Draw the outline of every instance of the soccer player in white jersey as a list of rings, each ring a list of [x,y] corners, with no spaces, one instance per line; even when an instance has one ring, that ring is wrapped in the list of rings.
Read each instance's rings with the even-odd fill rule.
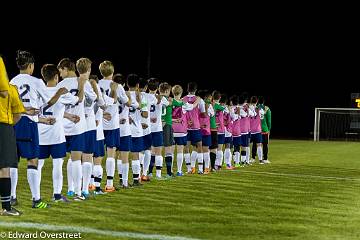
[[[41,201],[40,194],[39,175],[37,167],[38,166],[39,148],[38,119],[37,115],[32,116],[23,114],[19,122],[15,126],[15,130],[19,157],[27,158],[27,177],[32,195],[33,202],[32,207],[35,208],[45,208],[49,205]],[[51,106],[57,102],[53,99],[55,98],[50,99],[50,96],[43,81],[42,80],[31,76],[34,70],[34,58],[29,52],[23,51],[18,51],[16,61],[17,65],[20,70],[20,74],[13,78],[10,83],[18,88],[20,97],[23,103],[25,108],[35,109],[36,114],[44,102]],[[17,205],[16,194],[17,178],[18,176],[16,168],[11,168],[10,171],[12,186],[11,192],[13,205]]]
[[[103,124],[105,139],[106,150],[107,154],[106,165],[107,181],[105,189],[105,192],[114,192],[115,188],[113,185],[113,180],[115,172],[115,167],[116,149],[120,147],[120,135],[119,104],[115,104],[110,106],[105,110],[111,114],[111,119],[109,120],[103,119]],[[125,92],[124,88],[120,85],[114,83],[113,78],[114,68],[113,64],[109,61],[105,61],[100,64],[99,68],[100,72],[103,77],[98,83],[102,93],[108,96],[112,96],[112,94],[116,94],[118,99],[119,97],[122,103],[130,104],[129,100]]]
[[[64,126],[67,145],[67,151],[71,153],[71,164],[68,164],[68,174],[70,174],[68,178],[68,196],[74,196],[74,201],[81,201],[86,199],[82,194],[81,183],[82,185],[82,166],[81,164],[82,154],[85,149],[85,145],[86,141],[85,134],[87,127],[85,115],[84,102],[86,95],[87,101],[94,101],[97,99],[97,95],[93,90],[88,80],[91,69],[91,61],[86,58],[79,59],[76,64],[76,68],[80,75],[78,78],[75,72],[75,64],[69,59],[65,58],[59,62],[58,67],[60,75],[63,79],[58,85],[58,87],[64,87],[68,89],[68,91],[74,95],[79,97],[79,102],[77,105],[68,107],[65,112],[77,115],[81,118],[79,122],[75,123],[65,118],[64,121]]]
[[[138,108],[130,107],[129,112],[129,117],[131,133],[131,151],[130,149],[132,162],[133,180],[133,186],[141,186],[140,180],[140,166],[139,153],[144,150],[143,135],[143,129],[142,124],[143,118],[147,118],[147,106],[143,106],[142,107],[140,103]],[[131,101],[132,102],[136,102],[141,103],[141,95],[139,91],[139,82],[140,80],[137,74],[129,74],[127,78],[127,87],[128,85]]]
[[[157,94],[159,84],[159,80],[155,78],[151,78],[148,82],[149,93],[156,97],[158,101],[156,105],[151,105],[150,108],[151,133],[152,135],[152,152],[150,164],[149,169],[149,176],[152,176],[153,167],[156,166],[156,178],[161,180],[161,173],[163,161],[162,151],[163,145],[163,136],[162,115],[163,109],[170,104],[167,99]]]
[[[151,179],[146,175],[148,175],[149,165],[150,165],[151,153],[152,140],[151,127],[150,114],[151,106],[155,106],[156,105],[158,100],[157,99],[153,94],[147,93],[146,93],[148,82],[147,80],[143,79],[141,79],[139,83],[139,87],[141,92],[141,99],[142,101],[141,106],[143,107],[146,105],[147,110],[146,117],[143,118],[142,121],[143,130],[144,154],[141,154],[140,159],[141,157],[140,162],[143,163],[143,175],[141,176],[141,180],[144,181],[148,181]]]
[[[66,197],[62,196],[61,194],[63,183],[63,172],[62,174],[63,159],[66,155],[66,142],[63,121],[66,105],[76,105],[80,99],[68,92],[66,88],[57,88],[59,77],[59,72],[56,66],[52,64],[47,64],[42,67],[41,72],[43,79],[47,84],[47,90],[50,96],[55,96],[58,100],[52,107],[45,103],[40,110],[40,117],[50,121],[52,117],[55,121],[54,125],[50,125],[39,123],[38,127],[39,135],[40,151],[38,163],[39,185],[41,181],[41,172],[45,159],[52,157],[53,165],[52,175],[53,183],[53,201],[58,202],[69,202]],[[66,116],[75,122],[79,120],[76,116]],[[40,121],[45,123],[48,121]]]

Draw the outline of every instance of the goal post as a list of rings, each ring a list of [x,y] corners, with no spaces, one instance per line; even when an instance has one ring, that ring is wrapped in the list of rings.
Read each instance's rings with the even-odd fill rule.
[[[360,141],[360,108],[315,108],[314,123],[314,141],[326,140],[349,141]]]

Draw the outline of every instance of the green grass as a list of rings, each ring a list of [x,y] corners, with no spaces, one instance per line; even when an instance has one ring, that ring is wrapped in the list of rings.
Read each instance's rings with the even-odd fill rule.
[[[169,181],[153,181],[142,188],[123,190],[81,203],[72,203],[68,205],[55,205],[48,209],[31,210],[30,192],[26,178],[25,160],[21,162],[19,170],[18,198],[20,202],[19,210],[24,214],[17,218],[0,218],[0,222],[28,222],[43,223],[55,225],[87,227],[106,230],[189,237],[203,239],[356,239],[360,239],[360,143],[295,141],[272,140],[270,144],[270,155],[271,165],[255,165],[234,171],[224,171],[206,176],[192,175],[179,178]],[[42,195],[43,199],[50,200],[52,191],[51,172],[52,163],[47,161],[43,170]],[[116,239],[107,236],[82,233],[82,239]],[[15,231],[9,227],[0,227],[0,231]],[[66,189],[66,179],[64,175],[64,192]],[[17,229],[28,233],[28,229]]]

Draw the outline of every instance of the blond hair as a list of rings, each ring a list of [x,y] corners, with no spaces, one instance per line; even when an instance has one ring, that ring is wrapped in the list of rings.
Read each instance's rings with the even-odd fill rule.
[[[182,95],[183,91],[183,89],[180,85],[176,85],[172,87],[172,92],[174,96]]]
[[[91,71],[91,65],[92,63],[90,59],[86,58],[79,58],[81,59],[77,60],[76,64],[76,68],[79,73],[79,74],[83,74],[89,71],[90,69]]]
[[[100,72],[103,77],[108,77],[114,73],[114,67],[111,61],[103,61],[99,66],[99,68]]]

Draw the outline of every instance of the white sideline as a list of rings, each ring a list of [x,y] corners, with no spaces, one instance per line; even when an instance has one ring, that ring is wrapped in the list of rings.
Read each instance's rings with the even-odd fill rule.
[[[24,222],[8,222],[0,221],[0,227],[12,228],[17,231],[22,228],[30,229],[34,230],[34,229],[42,231],[46,230],[55,232],[58,231],[70,232],[75,233],[79,232],[85,234],[96,234],[113,237],[123,237],[139,239],[146,239],[169,240],[197,240],[199,239],[185,237],[171,236],[152,234],[137,233],[129,232],[110,231],[84,227],[70,226],[53,225],[36,223]]]
[[[275,172],[254,171],[251,171],[239,169],[237,170],[232,170],[230,171],[241,172],[249,173],[262,174],[272,175],[283,176],[295,177],[306,178],[315,178],[324,179],[345,180],[356,181],[360,181],[360,179],[358,178],[337,177],[331,176],[312,175],[300,174],[281,173]]]

